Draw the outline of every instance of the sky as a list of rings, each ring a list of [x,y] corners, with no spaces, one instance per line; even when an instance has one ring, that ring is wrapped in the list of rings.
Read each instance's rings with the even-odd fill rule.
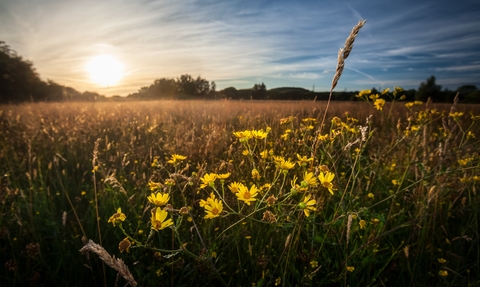
[[[421,83],[433,74],[441,87],[453,90],[462,85],[472,84],[480,88],[480,0],[401,0],[290,0],[179,0],[175,1],[157,0],[97,0],[93,1],[73,0],[0,0],[0,38],[23,58],[31,61],[42,79],[49,80],[83,91],[95,91],[108,96],[116,95],[125,96],[153,83],[158,78],[176,78],[185,73],[215,82],[218,90],[229,87],[250,88],[256,83],[265,83],[267,89],[279,87],[300,87],[317,91],[329,91],[336,66],[338,51],[353,27],[363,18],[367,21],[355,40],[353,50],[345,63],[345,69],[335,90],[355,91],[374,87],[380,89],[397,86],[416,90]],[[102,55],[114,58],[121,67],[121,80],[116,84],[99,84],[92,81],[87,67],[92,58]]]

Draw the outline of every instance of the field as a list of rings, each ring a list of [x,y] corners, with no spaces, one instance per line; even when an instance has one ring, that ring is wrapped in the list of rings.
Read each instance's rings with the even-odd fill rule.
[[[38,103],[0,106],[0,282],[4,286],[148,286],[478,286],[480,282],[479,216],[480,210],[480,107],[472,105],[438,105],[416,102],[379,102],[366,93],[360,102],[331,102],[325,117],[326,102],[220,101],[170,101],[79,103]]]

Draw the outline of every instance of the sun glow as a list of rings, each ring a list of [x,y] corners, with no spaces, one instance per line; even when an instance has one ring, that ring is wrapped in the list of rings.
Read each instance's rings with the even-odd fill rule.
[[[87,64],[86,69],[89,74],[91,81],[102,86],[112,86],[118,84],[123,77],[123,64],[116,59],[112,56],[108,55],[100,55],[92,58]]]

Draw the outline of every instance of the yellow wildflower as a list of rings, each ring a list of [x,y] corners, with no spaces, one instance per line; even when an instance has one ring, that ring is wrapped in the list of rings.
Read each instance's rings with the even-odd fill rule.
[[[256,201],[256,197],[258,193],[258,189],[254,183],[249,190],[246,186],[243,185],[239,186],[239,190],[238,191],[235,195],[236,195],[238,199],[243,201],[248,205],[250,205],[251,202]]]
[[[122,213],[120,206],[117,210],[117,212],[110,217],[108,221],[109,224],[110,222],[115,226],[122,223],[126,219],[126,215]]]
[[[128,237],[124,239],[119,243],[119,245],[118,246],[121,253],[123,253],[125,250],[128,254],[130,248],[132,244],[128,238]]]
[[[212,219],[218,217],[223,210],[223,205],[221,201],[215,198],[215,196],[212,192],[210,196],[206,201],[201,199],[200,203],[200,207],[204,207],[206,215],[203,217],[206,219]]]
[[[268,158],[269,152],[267,150],[263,150],[265,151],[260,152],[260,155],[262,159],[264,159]]]
[[[252,130],[251,132],[251,136],[256,139],[264,139],[266,138],[268,133],[263,131],[264,130]]]
[[[282,161],[278,163],[278,167],[283,171],[287,171],[291,169],[295,166],[295,163],[292,162],[288,160],[282,159]]]
[[[444,277],[448,276],[448,271],[444,270],[441,270],[437,273],[441,276]]]
[[[310,199],[312,195],[308,194],[304,197],[303,201],[298,204],[299,208],[302,209],[306,217],[309,217],[310,213],[310,211],[316,211],[316,208],[313,206],[316,204],[316,200],[314,199]]]
[[[346,269],[347,271],[352,272],[356,269],[352,266],[347,266]]]
[[[389,92],[390,88],[388,88],[384,89],[381,93],[383,95],[387,94]]]
[[[147,184],[149,184],[149,187],[150,191],[154,191],[160,189],[162,186],[162,184],[158,182],[155,182],[151,181]]]
[[[318,261],[314,260],[310,261],[310,264],[312,268],[314,268],[318,267]]]
[[[438,258],[438,262],[441,264],[443,264],[447,262],[444,258]]]
[[[375,100],[379,99],[380,96],[377,94],[373,94],[369,96],[370,99]]]
[[[219,180],[224,180],[228,178],[231,174],[232,173],[227,173],[223,174],[218,174],[216,175]]]
[[[217,174],[213,173],[207,173],[209,174],[205,174],[201,179],[202,183],[203,182],[200,186],[202,189],[206,187],[206,186],[210,186],[213,187],[214,185],[214,181],[216,180],[217,176]]]
[[[152,209],[151,216],[151,229],[155,230],[157,231],[162,230],[174,224],[173,223],[172,218],[166,219],[168,212],[159,208],[155,208],[155,213]]]
[[[318,135],[317,138],[319,141],[323,141],[327,140],[329,136],[328,134],[323,134],[325,135]]]
[[[228,186],[228,187],[232,193],[235,193],[239,192],[240,188],[240,186],[244,186],[243,185],[242,183],[234,182],[232,183]]]
[[[157,193],[157,194],[152,193],[151,195],[146,198],[149,200],[149,201],[157,206],[162,206],[167,204],[169,200],[170,199],[169,194],[165,193],[166,194],[161,193]]]
[[[235,132],[233,133],[235,137],[236,137],[242,142],[249,140],[251,137],[252,139],[252,135],[251,131],[247,130],[243,131],[241,131]]]
[[[299,166],[306,166],[309,162],[313,162],[313,158],[307,158],[307,156],[301,156],[297,153],[296,155],[298,159],[298,161],[297,162]]]
[[[177,154],[172,154],[171,157],[171,159],[166,162],[172,164],[177,164],[177,163],[182,161],[186,159],[186,156],[181,155]]]
[[[360,220],[359,223],[360,229],[365,229],[366,228],[366,224],[367,224],[365,220]]]
[[[360,91],[358,95],[355,96],[361,98],[362,98],[367,95],[371,94],[371,90],[362,90],[363,91]]]
[[[261,177],[259,171],[257,169],[253,169],[251,172],[252,176],[252,179],[256,180],[260,180]]]
[[[318,183],[317,179],[312,172],[307,172],[307,170],[304,174],[303,181],[301,182],[301,186],[309,186],[314,187],[318,185]]]
[[[383,99],[376,99],[374,103],[374,108],[378,110],[382,110],[384,105],[385,105],[385,102],[387,102]]]
[[[242,151],[242,155],[246,156],[250,155],[250,153],[248,149],[246,149]]]
[[[322,172],[321,171],[318,177],[321,185],[322,185],[329,190],[328,191],[333,195],[334,194],[333,189],[334,191],[332,181],[336,175],[331,172],[325,172],[327,173]]]

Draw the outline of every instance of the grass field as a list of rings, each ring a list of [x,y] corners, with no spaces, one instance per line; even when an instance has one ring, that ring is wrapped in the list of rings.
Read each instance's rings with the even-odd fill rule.
[[[332,102],[324,121],[325,102],[175,101],[81,103],[42,103],[0,106],[0,271],[2,286],[122,286],[126,284],[145,286],[478,286],[480,282],[479,222],[480,200],[478,189],[480,178],[480,107],[472,105],[437,105],[421,103],[379,102],[365,94],[365,102]]]

